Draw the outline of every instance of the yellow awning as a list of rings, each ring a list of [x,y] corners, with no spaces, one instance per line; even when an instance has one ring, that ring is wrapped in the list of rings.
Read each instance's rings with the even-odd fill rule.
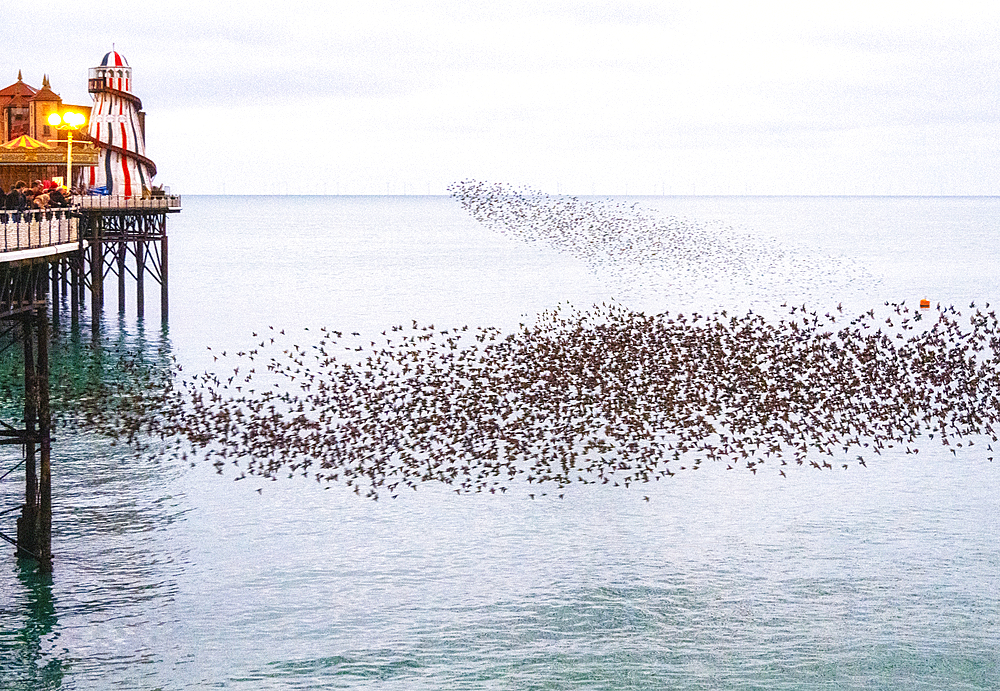
[[[1,145],[3,148],[12,150],[21,149],[33,150],[39,148],[50,149],[54,148],[46,144],[27,135],[22,135],[14,139]]]

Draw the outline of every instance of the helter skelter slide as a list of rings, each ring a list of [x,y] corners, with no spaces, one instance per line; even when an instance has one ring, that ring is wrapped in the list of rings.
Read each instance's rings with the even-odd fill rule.
[[[156,172],[156,166],[145,154],[144,117],[141,100],[131,93],[132,83],[131,69],[123,56],[113,50],[105,55],[100,66],[89,69],[88,89],[95,99],[90,118],[88,134],[99,150],[98,165],[89,167],[84,173],[84,183],[91,188],[106,187],[109,195],[129,197],[143,196],[144,192],[152,189],[152,179]]]

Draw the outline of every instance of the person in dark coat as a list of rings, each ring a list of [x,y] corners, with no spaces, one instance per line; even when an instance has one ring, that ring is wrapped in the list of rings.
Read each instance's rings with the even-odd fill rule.
[[[22,181],[18,181],[11,189],[6,198],[6,208],[9,210],[14,210],[18,211],[23,210],[27,207],[27,201],[23,191],[27,184]]]
[[[54,207],[65,207],[69,206],[69,202],[64,191],[64,188],[56,186],[49,190],[49,206]]]

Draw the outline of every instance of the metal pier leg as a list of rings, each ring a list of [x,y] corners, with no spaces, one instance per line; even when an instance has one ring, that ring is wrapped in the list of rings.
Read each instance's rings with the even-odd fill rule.
[[[79,314],[80,292],[79,285],[81,282],[77,258],[71,258],[69,262],[70,286],[69,284],[71,315],[71,321],[74,326],[78,324],[79,320]],[[79,261],[83,261],[81,256]]]
[[[59,322],[60,294],[59,286],[60,282],[60,265],[58,261],[51,264],[51,285],[50,294],[52,313],[52,323],[54,329],[58,329]]]
[[[126,309],[125,286],[126,286],[125,273],[126,254],[127,248],[125,241],[123,240],[116,244],[116,254],[118,277],[118,306],[120,314],[124,314]]]
[[[161,318],[165,323],[168,319],[168,240],[164,231],[161,241],[160,273],[161,283]]]
[[[40,309],[37,314],[38,327],[36,331],[37,339],[36,388],[38,405],[37,416],[40,451],[39,476],[39,508],[37,520],[37,542],[39,561],[39,570],[44,573],[52,573],[51,535],[52,527],[51,473],[51,455],[49,385],[50,380],[48,350],[49,332],[45,311]]]
[[[136,241],[135,255],[136,257],[136,275],[137,285],[136,289],[137,301],[137,318],[144,318],[144,289],[145,257],[146,245],[145,240],[140,239]]]
[[[31,558],[34,554],[39,554],[37,542],[38,535],[36,529],[38,518],[38,484],[34,437],[35,429],[37,396],[36,389],[37,380],[35,376],[32,319],[26,318],[21,321],[21,336],[23,341],[24,361],[24,407],[25,441],[24,449],[25,457],[25,500],[21,516],[17,521],[17,530],[18,558]]]
[[[79,261],[79,283],[78,287],[79,291],[79,298],[81,305],[85,304],[86,296],[86,275],[87,269],[86,256],[86,252],[82,252]]]
[[[95,239],[91,246],[91,278],[92,326],[93,330],[99,328],[100,319],[100,315],[103,310],[103,244],[99,239]]]

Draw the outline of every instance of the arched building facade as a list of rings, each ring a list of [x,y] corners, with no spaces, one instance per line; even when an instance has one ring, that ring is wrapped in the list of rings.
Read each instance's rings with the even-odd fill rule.
[[[20,70],[16,82],[0,90],[0,143],[6,143],[25,135],[42,143],[39,148],[26,150],[18,149],[10,150],[0,147],[0,184],[6,192],[18,179],[30,183],[34,180],[47,180],[60,179],[65,172],[66,154],[65,137],[49,125],[48,118],[51,113],[70,109],[82,113],[89,119],[91,107],[65,104],[60,96],[52,90],[47,76],[43,76],[41,88],[35,88],[24,81]],[[83,141],[79,141],[79,146],[74,147],[74,157],[78,163],[93,164],[96,160],[96,152]],[[79,175],[74,175],[79,184]]]

